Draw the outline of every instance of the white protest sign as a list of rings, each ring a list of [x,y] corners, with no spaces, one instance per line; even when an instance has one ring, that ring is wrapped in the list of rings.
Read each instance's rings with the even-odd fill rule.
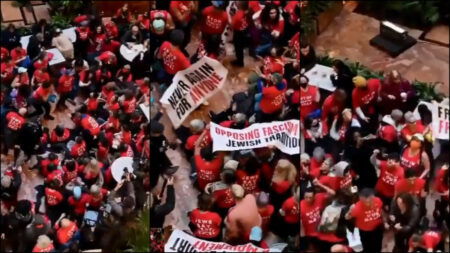
[[[139,105],[139,106],[141,110],[144,114],[148,120],[149,122],[150,120],[150,106],[145,104],[146,103],[143,103]]]
[[[213,242],[199,239],[188,234],[176,228],[172,233],[169,239],[164,247],[164,252],[276,252],[269,249],[265,249],[257,247],[249,243],[242,245],[233,246],[222,242]]]
[[[449,105],[442,103],[437,103],[435,100],[431,103],[422,101],[417,105],[419,106],[422,104],[426,105],[428,108],[432,113],[432,122],[431,127],[432,125],[433,136],[438,139],[447,140],[449,140]],[[415,114],[418,115],[418,111],[416,107]]]
[[[174,76],[172,84],[165,92],[160,100],[175,128],[178,128],[187,117],[194,110],[223,87],[228,73],[228,71],[220,62],[205,56],[188,68],[182,71],[180,71]]]
[[[267,123],[258,123],[254,124],[249,127],[240,130],[223,127],[214,123],[210,123],[210,131],[213,142],[213,151],[228,151],[266,147],[270,145],[274,145],[283,152],[291,155],[300,153],[300,124],[299,120],[289,120],[287,121],[279,121]]]

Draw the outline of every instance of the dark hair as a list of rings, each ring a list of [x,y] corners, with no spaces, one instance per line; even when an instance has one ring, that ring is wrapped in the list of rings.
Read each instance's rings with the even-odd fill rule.
[[[368,197],[370,197],[374,195],[374,193],[373,189],[369,188],[364,188],[360,191],[359,196],[367,198]]]
[[[405,178],[409,178],[416,177],[416,171],[414,169],[410,168],[406,168],[405,171]]]
[[[269,24],[275,24],[279,21],[280,15],[281,15],[279,10],[276,5],[275,5],[271,3],[267,4],[261,12],[261,23],[263,26]],[[274,9],[277,11],[277,15],[275,19],[276,20],[271,20],[270,17],[270,12],[273,8]]]
[[[432,121],[432,113],[429,109],[425,104],[420,104],[418,107],[418,112],[420,116],[420,118],[423,124],[426,125],[430,124]]]
[[[396,160],[394,161],[399,161],[399,154],[396,152],[391,152],[393,153],[389,153],[387,157],[387,159]]]
[[[202,194],[199,194],[197,199],[198,201],[198,208],[203,211],[207,211],[210,210],[213,204],[213,199],[211,195],[204,193],[200,193]]]
[[[341,60],[337,59],[338,60],[334,60],[332,65],[337,69],[337,74],[339,75],[347,73],[351,73],[351,71],[349,67]]]
[[[415,203],[414,200],[413,196],[410,193],[404,192],[399,194],[395,197],[395,201],[400,198],[405,205],[407,210],[411,210],[411,209]]]
[[[47,170],[48,172],[52,172],[56,170],[57,168],[55,164],[51,163],[49,165],[48,163]]]
[[[224,169],[222,173],[223,180],[225,184],[230,185],[234,183],[235,183],[236,179],[235,171],[230,169]]]
[[[260,166],[260,164],[256,158],[252,156],[247,162],[245,167],[245,171],[249,173],[250,175],[254,175],[259,170]]]
[[[202,158],[203,158],[208,161],[210,161],[214,159],[214,154],[212,150],[212,147],[210,146],[208,146],[201,149],[201,154]]]
[[[315,194],[316,192],[314,188],[315,187],[309,187],[305,189],[304,194],[308,193],[312,193]]]
[[[74,171],[76,168],[76,164],[74,160],[69,160],[67,161],[66,161],[65,165],[68,170],[70,171]]]
[[[50,154],[49,152],[48,159],[50,160],[54,160],[58,158],[56,154],[52,152]]]

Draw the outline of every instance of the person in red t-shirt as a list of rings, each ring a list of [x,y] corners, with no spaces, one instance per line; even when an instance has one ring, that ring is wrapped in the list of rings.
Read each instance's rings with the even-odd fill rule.
[[[220,171],[222,167],[224,154],[222,152],[216,155],[212,151],[212,147],[210,146],[203,148],[199,147],[202,141],[207,132],[203,132],[202,134],[196,142],[195,146],[194,155],[194,165],[197,172],[197,181],[199,189],[203,191],[208,183],[212,183],[219,180],[220,176]]]
[[[421,248],[427,250],[427,252],[434,252],[438,250],[445,251],[445,247],[441,247],[444,245],[440,245],[443,238],[442,233],[438,231],[428,230],[424,232],[423,233],[423,234],[418,233],[414,233],[409,240],[408,247],[408,252],[421,252]]]
[[[198,196],[198,208],[193,210],[189,214],[190,221],[190,225],[191,229],[196,237],[202,239],[213,241],[220,241],[221,228],[222,222],[222,218],[218,215],[220,214],[210,211],[212,207],[213,203],[213,198],[210,194],[203,193]]]
[[[6,113],[6,127],[4,130],[5,135],[4,135],[6,147],[4,151],[5,152],[7,153],[10,149],[12,149],[17,142],[19,135],[20,131],[23,127],[26,121],[25,116],[27,113],[27,109],[25,108],[20,108],[18,112],[14,111],[9,111],[11,112]]]
[[[236,4],[238,9],[234,15],[231,20],[231,26],[233,30],[233,44],[235,49],[235,53],[236,59],[232,63],[233,65],[241,67],[244,66],[244,49],[250,46],[249,25],[252,23],[251,14],[249,10],[249,3],[244,1],[237,1]]]
[[[286,82],[283,79],[282,75],[278,73],[271,74],[270,82],[263,83],[263,81],[258,81],[258,90],[262,95],[260,103],[261,122],[270,122],[276,120],[283,107],[285,100],[285,93],[287,86]]]
[[[281,234],[292,236],[299,234],[300,230],[300,187],[293,188],[294,195],[285,200],[279,210],[279,214],[283,217],[283,227],[286,231]]]
[[[109,193],[110,192],[106,189],[102,188],[95,184],[93,184],[90,188],[90,196],[88,204],[89,204],[89,208],[93,208],[97,210],[100,208],[104,200],[106,200],[106,198]]]
[[[10,54],[12,59],[17,66],[20,66],[22,61],[27,57],[27,53],[26,49],[22,48],[21,44],[19,43],[15,48],[11,50]]]
[[[220,174],[221,180],[213,183],[208,184],[205,188],[205,192],[214,196],[214,204],[215,210],[219,213],[221,217],[225,217],[228,212],[229,208],[233,207],[236,203],[231,190],[231,186],[236,182],[235,168],[231,168],[225,164],[224,169]]]
[[[84,214],[86,210],[88,204],[90,200],[90,195],[86,193],[83,193],[81,187],[77,186],[76,185],[73,189],[73,196],[68,197],[68,204],[72,206],[74,215],[79,219],[77,220],[81,220],[81,218]]]
[[[178,72],[183,70],[187,68],[191,65],[189,60],[186,56],[180,49],[183,40],[184,34],[181,30],[173,30],[170,35],[170,42],[168,41],[163,42],[159,49],[157,54],[157,58],[161,59],[166,73],[170,75],[174,75]]]
[[[339,113],[343,111],[345,107],[345,103],[347,98],[347,95],[343,89],[337,89],[325,99],[323,103],[322,108],[321,118],[324,130],[323,129],[324,133],[327,133],[332,124],[334,118],[339,115]]]
[[[87,151],[86,147],[86,143],[81,136],[79,136],[75,138],[75,144],[72,146],[71,151],[71,155],[74,159],[75,158],[81,157],[85,155]]]
[[[67,247],[69,246],[73,239],[78,239],[79,237],[79,230],[77,225],[75,221],[72,221],[66,218],[63,218],[60,222],[60,224],[56,224],[55,227],[56,233],[56,237],[59,243]]]
[[[377,149],[375,149],[370,159],[372,164],[377,171],[378,176],[379,175],[377,183],[375,187],[377,194],[383,201],[384,206],[389,206],[394,195],[395,191],[395,184],[400,180],[404,178],[404,171],[403,167],[399,163],[399,155],[396,153],[390,153],[387,157],[387,161],[382,161],[377,159],[376,156],[381,152]]]
[[[200,30],[201,30],[203,36],[208,35],[219,35],[223,33],[228,22],[228,15],[226,11],[222,8],[223,4],[216,4],[220,1],[213,1],[213,6],[206,7],[202,12],[202,19],[200,22],[201,26]]]
[[[271,222],[271,218],[274,213],[274,206],[270,203],[269,194],[265,193],[266,192],[262,192],[257,195],[256,204],[257,202],[258,211],[262,219],[261,229],[262,229],[264,234],[266,234],[269,230],[269,226]]]
[[[181,45],[184,47],[190,42],[191,38],[191,29],[193,25],[192,18],[195,14],[198,8],[198,1],[171,1],[169,10],[171,14],[176,25],[182,29],[185,35],[184,39],[182,41]]]
[[[352,92],[352,103],[353,109],[358,117],[359,120],[363,123],[363,127],[367,127],[369,132],[375,132],[377,124],[378,117],[377,116],[377,112],[375,108],[377,102],[378,94],[381,84],[380,79],[371,79],[367,80],[361,76],[357,76],[352,79],[355,87]]]
[[[382,243],[383,235],[383,204],[381,199],[374,196],[373,190],[368,188],[363,188],[359,193],[359,201],[352,205],[348,211],[345,216],[346,219],[355,219],[355,225],[360,231],[360,235],[363,248],[367,252],[381,252]]]
[[[53,241],[46,235],[39,235],[36,244],[33,249],[32,252],[54,252],[55,248],[53,244]]]
[[[303,120],[311,113],[320,108],[319,106],[320,96],[319,90],[316,86],[310,85],[309,84],[309,80],[306,76],[302,76],[301,78],[300,85],[300,104],[301,108],[300,113],[300,119]]]
[[[27,117],[33,117],[41,114],[45,111],[44,118],[44,119],[49,120],[54,120],[54,117],[50,115],[51,111],[51,107],[49,101],[50,95],[52,95],[53,90],[52,86],[50,82],[45,82],[35,90],[33,94],[31,99],[31,103],[36,110]]]

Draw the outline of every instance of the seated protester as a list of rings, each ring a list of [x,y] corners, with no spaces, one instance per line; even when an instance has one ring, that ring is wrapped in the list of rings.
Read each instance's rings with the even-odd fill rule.
[[[301,120],[305,120],[310,114],[315,112],[319,108],[320,96],[319,89],[315,86],[309,84],[309,80],[306,76],[302,76],[301,78],[300,76],[300,99],[301,103],[300,118]]]
[[[70,129],[66,128],[61,125],[57,125],[51,133],[50,140],[53,144],[57,144],[60,143],[66,144],[71,136]]]
[[[78,227],[75,221],[72,221],[64,217],[61,221],[56,224],[55,224],[54,228],[56,231],[56,237],[57,241],[60,246],[59,248],[61,249],[65,249],[70,248],[70,246],[78,240],[80,239],[80,232]]]
[[[354,218],[355,220],[355,225],[360,231],[362,245],[365,250],[369,252],[381,252],[382,241],[383,237],[383,204],[380,198],[374,196],[373,189],[365,188],[360,191],[359,196],[359,201],[352,205],[347,213],[346,212],[345,218],[348,220]]]
[[[129,43],[141,44],[143,41],[143,36],[141,30],[140,30],[138,25],[133,25],[129,31],[125,32],[121,39],[121,43],[128,46],[130,49],[131,47]]]
[[[104,201],[106,200],[109,193],[109,191],[95,184],[92,184],[90,188],[89,197],[88,208],[90,209],[99,210],[99,209]]]
[[[34,69],[44,69],[42,68],[48,69],[49,65],[49,63],[53,58],[54,55],[53,54],[49,52],[44,51],[42,52],[41,52],[37,59],[33,64]]]
[[[88,204],[90,200],[90,196],[88,193],[84,193],[82,192],[82,188],[79,186],[75,186],[73,189],[73,196],[68,197],[68,203],[71,207],[73,211],[74,217],[80,222],[86,210]]]
[[[397,153],[389,153],[386,161],[377,159],[377,155],[381,152],[379,150],[375,149],[370,159],[372,164],[377,171],[378,179],[375,189],[378,197],[382,199],[384,206],[389,206],[395,193],[395,186],[398,181],[404,178],[404,169],[399,163],[399,157]]]
[[[59,188],[60,182],[57,178],[49,182],[45,183],[43,191],[41,194],[45,197],[45,201],[46,213],[50,220],[53,225],[64,211],[63,207],[65,200],[64,191],[60,186]],[[37,196],[37,202],[35,208],[38,211],[41,204],[41,198],[39,193]]]
[[[87,154],[87,150],[86,143],[81,136],[77,136],[75,139],[75,143],[71,148],[71,155],[73,158],[77,158],[85,156]]]
[[[223,169],[220,175],[221,180],[216,182],[210,183],[205,187],[205,193],[214,195],[214,208],[223,218],[227,214],[228,210],[235,205],[235,200],[232,193],[231,187],[236,181],[235,171],[237,167],[237,161],[231,160],[225,164]]]
[[[33,247],[32,252],[53,252],[55,249],[53,242],[47,235],[39,235],[39,236],[37,239],[36,245]]]
[[[388,226],[392,226],[395,231],[395,244],[393,252],[406,252],[408,248],[408,242],[411,236],[418,227],[420,220],[421,213],[419,205],[415,201],[413,195],[404,191],[403,193],[396,194],[392,202],[391,207],[389,218]]]
[[[99,125],[95,118],[94,118],[88,114],[84,114],[77,112],[73,114],[73,120],[76,125],[81,127],[84,131],[86,133],[87,133],[92,137],[97,137],[101,130]]]
[[[196,237],[202,239],[213,241],[220,241],[220,239],[222,219],[217,213],[211,211],[213,204],[213,198],[210,194],[202,193],[198,197],[198,207],[189,213],[190,223],[191,229]]]
[[[395,122],[392,118],[391,115],[385,115],[383,117],[377,132],[377,135],[379,143],[381,149],[385,149],[387,153],[397,152],[399,149],[399,145],[398,132],[396,128]]]
[[[48,154],[47,158],[43,159],[42,157],[38,157],[38,165],[36,166],[39,166],[41,170],[41,175],[46,178],[49,173],[48,169],[48,165],[52,164],[56,166],[56,167],[59,166],[60,161],[58,157],[55,153],[52,152]]]
[[[255,14],[253,17],[256,26],[259,30],[261,34],[260,37],[260,43],[256,49],[257,55],[264,55],[268,53],[270,48],[272,45],[280,43],[279,39],[283,36],[281,36],[284,32],[284,25],[285,27],[284,19],[278,6],[272,3],[267,3],[264,7],[260,12]]]
[[[109,66],[109,68],[115,68],[115,67],[117,64],[117,59],[116,54],[110,51],[103,51],[99,56],[95,58],[96,60],[101,62],[103,67],[103,65]]]
[[[51,182],[54,181],[58,183],[57,187],[62,187],[64,183],[63,180],[63,171],[59,169],[58,168],[57,166],[53,164],[49,164],[47,168],[48,172],[48,174],[45,179],[47,182]]]
[[[347,95],[343,89],[335,89],[335,91],[327,97],[325,99],[323,102],[321,113],[321,119],[324,129],[324,133],[328,133],[334,118],[339,115],[339,112],[342,112],[345,108],[345,103],[347,96]]]
[[[19,43],[15,46],[15,48],[10,51],[10,55],[14,63],[18,66],[22,66],[25,60],[27,56],[27,52],[26,49],[22,48],[22,45],[23,44]],[[27,66],[23,66],[24,67],[29,67]],[[3,61],[3,56],[2,59]]]
[[[422,122],[415,117],[413,113],[409,111],[404,114],[405,126],[402,128],[400,132],[402,140],[405,142],[409,142],[414,135],[417,134],[425,134],[427,131],[426,127],[422,124]]]
[[[404,79],[397,70],[393,70],[388,72],[382,82],[380,90],[380,100],[378,103],[380,111],[383,115],[390,114],[393,109],[399,109],[403,111],[411,110],[411,105],[413,104],[416,97],[416,92],[410,82]]]
[[[1,62],[0,67],[1,80],[2,84],[8,85],[13,81],[14,77],[14,72],[15,64],[11,57],[8,56]]]
[[[128,83],[133,81],[133,76],[130,70],[131,68],[129,64],[125,64],[123,68],[119,69],[117,73],[116,74],[116,78],[120,81],[124,83]]]
[[[102,170],[102,169],[104,165],[103,164],[98,162],[95,158],[91,158],[88,164],[86,165],[82,174],[82,178],[86,185],[90,186],[94,184],[102,185],[104,181]]]
[[[193,169],[195,169],[197,173],[197,185],[200,190],[203,191],[208,183],[212,183],[219,180],[220,175],[220,171],[222,167],[224,154],[223,151],[215,155],[212,151],[212,147],[208,146],[203,148],[199,147],[202,141],[207,132],[203,132],[197,140],[195,144],[193,163]]]
[[[82,167],[78,165],[77,161],[73,159],[70,160],[66,159],[63,164],[62,168],[63,174],[63,180],[64,184],[71,182],[77,178],[82,171]]]
[[[118,53],[121,45],[119,41],[115,40],[110,37],[106,37],[101,46],[99,51],[102,53],[105,52],[111,52],[115,54]],[[108,35],[108,30],[107,33]]]
[[[443,238],[444,238],[443,234],[439,231],[427,230],[422,233],[418,232],[415,232],[410,238],[408,242],[408,252],[422,252],[422,250],[426,250],[426,252],[437,252],[437,250],[439,250],[444,251]]]

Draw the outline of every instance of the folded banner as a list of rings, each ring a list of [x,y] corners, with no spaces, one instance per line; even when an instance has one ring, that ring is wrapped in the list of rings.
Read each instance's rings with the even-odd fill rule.
[[[266,147],[270,145],[274,145],[283,152],[291,155],[300,153],[300,149],[299,145],[300,141],[300,124],[299,120],[290,120],[286,121],[279,121],[267,123],[258,123],[254,124],[249,127],[240,130],[223,127],[212,122],[210,126],[210,131],[213,142],[213,151],[228,151]]]
[[[257,247],[249,243],[244,245],[240,245],[234,246],[221,242],[213,242],[199,239],[188,234],[180,230],[176,229],[172,233],[169,239],[164,247],[164,252],[280,252],[278,251],[272,251],[269,249],[265,249]]]
[[[438,103],[434,101],[432,103],[421,101],[417,107],[415,111],[415,114],[418,115],[418,110],[417,108],[422,104],[426,105],[431,112],[432,114],[432,125],[431,123],[432,128],[433,136],[438,139],[445,140],[449,140],[449,105],[447,104],[442,103]]]
[[[205,56],[188,68],[179,72],[174,76],[172,84],[164,93],[160,101],[165,109],[175,128],[179,127],[190,113],[203,103],[210,97],[223,87],[227,77],[228,71],[220,62]]]

